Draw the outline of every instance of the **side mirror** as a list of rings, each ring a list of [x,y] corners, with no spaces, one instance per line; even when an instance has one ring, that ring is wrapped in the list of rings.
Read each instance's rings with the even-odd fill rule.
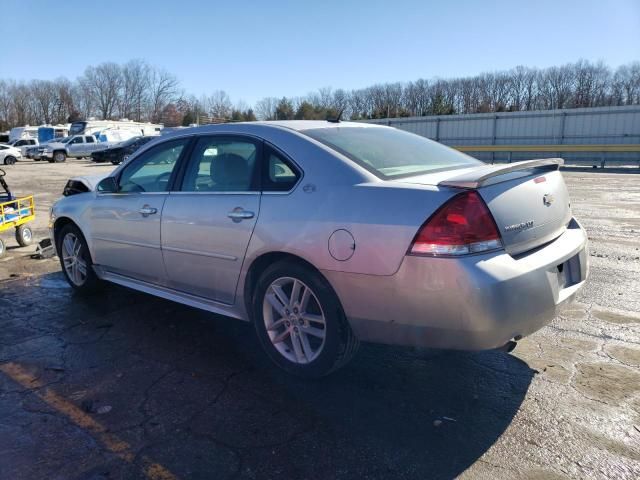
[[[117,193],[118,189],[118,185],[115,177],[106,177],[99,182],[97,186],[97,193]]]

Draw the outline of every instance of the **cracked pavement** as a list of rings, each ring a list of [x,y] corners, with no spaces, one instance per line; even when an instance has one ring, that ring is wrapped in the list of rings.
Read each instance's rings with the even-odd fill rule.
[[[74,297],[54,261],[31,261],[21,248],[12,251],[1,267],[20,276],[0,282],[0,479],[261,478],[479,478],[483,479],[640,478],[640,175],[573,170],[565,172],[575,214],[590,233],[590,280],[575,302],[547,327],[520,342],[513,354],[448,352],[365,345],[351,364],[328,378],[312,382],[290,378],[273,368],[262,353],[250,325],[114,286],[91,298]],[[50,197],[60,191],[68,170],[84,168],[81,161],[63,165],[37,165],[56,171]],[[17,175],[18,192],[35,180]]]

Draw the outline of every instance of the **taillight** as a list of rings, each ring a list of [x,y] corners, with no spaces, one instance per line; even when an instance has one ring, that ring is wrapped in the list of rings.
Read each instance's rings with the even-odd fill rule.
[[[455,256],[489,251],[502,248],[502,242],[495,222],[485,203],[478,193],[474,191],[465,191],[452,198],[433,214],[421,228],[414,239],[409,253],[416,255],[436,255]]]

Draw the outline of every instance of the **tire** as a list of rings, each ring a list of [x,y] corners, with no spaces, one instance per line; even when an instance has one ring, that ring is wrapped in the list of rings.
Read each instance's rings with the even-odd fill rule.
[[[26,225],[21,225],[15,228],[15,234],[16,240],[21,247],[25,247],[31,245],[33,240],[33,233],[30,227]]]
[[[4,242],[1,238],[0,240],[0,257],[2,257],[5,255],[6,251],[6,247]]]
[[[55,153],[54,151],[52,162],[59,163],[65,162],[67,157],[64,151],[56,151]]]
[[[301,264],[289,261],[282,261],[272,265],[265,270],[257,281],[252,301],[252,318],[258,339],[267,355],[277,366],[289,373],[303,378],[317,378],[327,375],[345,365],[356,353],[359,342],[349,326],[338,298],[328,282],[316,271]],[[297,282],[297,299],[289,300]],[[285,301],[279,300],[284,293]],[[274,343],[273,339],[281,339]],[[303,302],[306,294],[307,301]]]
[[[102,281],[98,278],[93,269],[93,265],[88,247],[85,239],[78,227],[71,223],[64,226],[56,237],[56,248],[63,273],[67,281],[74,290],[81,294],[90,294],[99,290],[102,285]],[[82,273],[82,265],[84,265],[84,276]]]
[[[16,240],[21,247],[27,247],[33,243],[33,232],[29,226],[25,225],[21,225],[16,228]]]
[[[7,156],[6,158],[5,156],[4,163],[6,165],[14,165],[16,162],[17,161],[15,157],[11,156]]]

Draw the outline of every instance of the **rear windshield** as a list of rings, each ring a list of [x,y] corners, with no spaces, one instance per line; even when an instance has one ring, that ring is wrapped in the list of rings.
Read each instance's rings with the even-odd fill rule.
[[[458,151],[417,135],[391,128],[350,127],[344,127],[309,129],[301,132],[341,153],[382,179],[400,178],[446,170],[482,165],[480,161]]]

